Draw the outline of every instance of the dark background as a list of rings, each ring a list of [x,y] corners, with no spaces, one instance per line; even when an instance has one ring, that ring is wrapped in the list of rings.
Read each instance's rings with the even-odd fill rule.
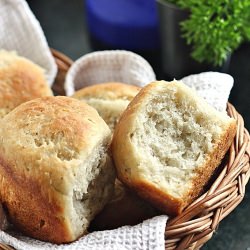
[[[84,4],[82,0],[31,0],[27,2],[40,22],[48,41],[50,47],[54,48],[62,52],[74,60],[87,53],[92,51],[89,40],[86,24],[84,8]],[[202,249],[219,250],[225,249],[230,250],[240,250],[250,248],[250,189],[248,184],[246,191],[246,195],[242,203],[223,221],[220,224],[212,239]],[[250,130],[250,44],[243,44],[232,56],[229,72],[234,78],[235,82],[230,98],[230,101],[244,118],[246,127]],[[160,72],[159,68],[154,71]],[[160,78],[159,73],[157,78]]]

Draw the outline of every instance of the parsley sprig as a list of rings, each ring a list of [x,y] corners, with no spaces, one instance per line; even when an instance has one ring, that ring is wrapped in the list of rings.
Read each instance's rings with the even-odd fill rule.
[[[174,4],[183,9],[189,10],[190,16],[180,24],[182,33],[188,44],[192,46],[192,57],[199,62],[206,62],[218,66],[222,65],[229,54],[236,50],[243,41],[250,41],[250,0],[166,0],[166,1]]]

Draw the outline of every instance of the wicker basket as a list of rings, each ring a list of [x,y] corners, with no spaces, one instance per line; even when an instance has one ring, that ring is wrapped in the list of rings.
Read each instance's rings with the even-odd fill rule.
[[[227,110],[229,115],[237,120],[237,132],[234,141],[229,150],[227,155],[224,160],[212,182],[206,192],[185,209],[182,214],[168,221],[165,232],[166,239],[165,244],[165,248],[169,250],[174,249],[198,249],[211,238],[219,223],[223,219],[232,212],[243,199],[245,194],[245,187],[249,179],[250,173],[250,137],[248,132],[244,127],[244,120],[231,104],[228,104]],[[65,94],[63,86],[65,75],[73,61],[58,51],[52,50],[52,52],[58,66],[58,74],[52,88],[55,94],[61,95]],[[1,243],[0,244],[0,249],[7,250],[12,250],[13,248]]]

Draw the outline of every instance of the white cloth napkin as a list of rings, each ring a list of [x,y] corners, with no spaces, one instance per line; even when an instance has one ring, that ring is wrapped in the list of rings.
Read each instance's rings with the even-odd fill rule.
[[[165,240],[164,235],[166,223],[168,217],[164,215],[158,216],[151,219],[147,220],[140,224],[132,227],[130,226],[125,226],[114,230],[100,231],[89,234],[81,238],[75,242],[70,244],[66,244],[58,245],[52,244],[29,238],[16,233],[12,234],[0,231],[0,242],[3,242],[12,246],[19,250],[51,250],[49,249],[58,250],[135,250],[165,250]]]
[[[229,75],[224,73],[214,72],[203,72],[203,73],[191,75],[183,78],[180,80],[182,81],[188,86],[196,90],[197,94],[204,98],[209,104],[219,111],[223,112],[227,109],[226,108],[227,103],[231,89],[233,86],[234,81],[233,77]]]
[[[150,82],[155,81],[155,74],[151,66],[144,58],[139,55],[129,51],[121,50],[109,50],[107,51],[103,51],[93,52],[83,56],[76,61],[70,68],[67,74],[65,84],[65,89],[66,95],[71,96],[75,91],[87,86],[94,84],[102,83],[107,82],[121,82],[134,85],[143,86]]]
[[[57,72],[57,67],[49,48],[45,37],[41,27],[39,23],[31,11],[26,1],[22,0],[0,0],[0,49],[11,50],[15,50],[18,54],[27,58],[31,60],[40,66],[45,70],[46,78],[50,87],[53,82]]]

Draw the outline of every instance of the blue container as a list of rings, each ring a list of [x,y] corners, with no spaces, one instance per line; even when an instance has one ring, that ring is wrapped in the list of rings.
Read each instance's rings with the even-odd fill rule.
[[[116,48],[132,50],[153,50],[159,48],[159,37],[157,13],[155,0],[85,0],[86,8],[86,13],[88,28],[90,35],[96,40],[110,48]]]

